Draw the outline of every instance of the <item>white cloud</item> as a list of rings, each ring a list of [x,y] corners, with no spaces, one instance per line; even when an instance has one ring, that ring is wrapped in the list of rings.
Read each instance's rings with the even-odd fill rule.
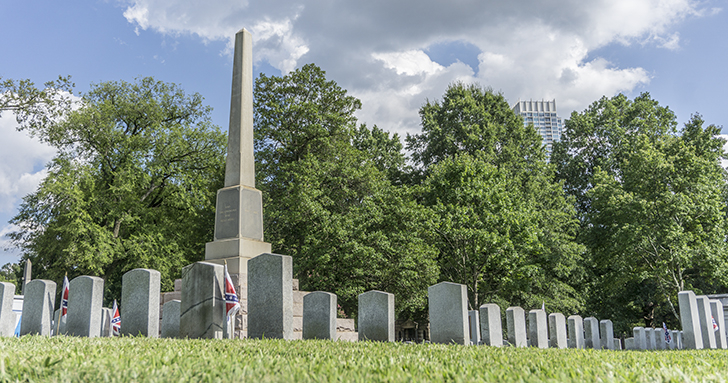
[[[8,224],[0,227],[0,255],[3,249],[11,249],[11,243],[9,238],[7,235],[18,230],[20,228],[17,226],[12,224]],[[5,263],[0,263],[0,265],[3,264]]]
[[[268,19],[258,22],[250,28],[250,32],[255,35],[257,56],[256,61],[264,59],[283,72],[287,73],[295,69],[299,59],[310,50],[302,38],[293,34],[292,27],[292,19],[287,18],[279,21],[272,21]],[[228,49],[232,51],[232,37],[228,45]]]
[[[620,67],[602,58],[589,56],[597,49],[610,44],[648,44],[673,50],[680,47],[680,35],[673,29],[686,18],[703,17],[721,11],[702,7],[698,0],[600,0],[587,2],[576,0],[524,3],[495,0],[466,0],[458,2],[444,2],[432,0],[346,2],[330,0],[223,1],[199,2],[160,0],[128,0],[130,4],[123,15],[136,27],[169,35],[195,34],[205,41],[216,40],[231,41],[236,31],[245,26],[253,33],[255,61],[265,60],[284,73],[312,61],[327,71],[327,75],[363,101],[363,110],[357,114],[363,122],[401,133],[416,131],[419,124],[418,109],[427,98],[440,98],[449,83],[459,80],[474,81],[501,91],[513,103],[519,99],[557,99],[560,114],[565,117],[571,110],[584,108],[603,95],[610,96],[620,91],[629,92],[650,82],[649,70],[638,67]],[[467,65],[457,62],[446,67],[433,61],[425,52],[431,45],[458,41],[473,45],[480,50],[477,76]]]
[[[431,75],[443,70],[442,66],[432,61],[429,56],[420,50],[411,50],[403,52],[379,53],[373,53],[372,57],[383,62],[386,68],[395,70],[398,75],[413,75],[422,74]]]
[[[11,246],[7,234],[17,230],[18,227],[7,223],[10,218],[16,214],[15,210],[24,196],[34,191],[47,173],[45,166],[55,155],[55,149],[30,137],[24,132],[16,131],[17,124],[14,117],[11,113],[7,112],[0,115],[0,162],[0,265],[10,262],[17,262],[20,255],[19,250],[2,251]]]
[[[3,113],[0,117],[0,137],[4,137],[0,142],[0,213],[9,213],[15,208],[22,197],[34,191],[46,173],[45,164],[51,160],[55,154],[55,149],[30,137],[24,132],[16,131],[17,124],[12,113]]]

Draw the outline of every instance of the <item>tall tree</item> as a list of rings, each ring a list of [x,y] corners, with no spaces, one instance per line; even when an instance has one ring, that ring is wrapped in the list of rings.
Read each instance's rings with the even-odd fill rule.
[[[35,192],[25,197],[19,212],[12,220],[20,229],[11,235],[12,240],[23,252],[22,258],[33,261],[34,277],[60,280],[67,271],[70,277],[85,274],[103,277],[106,281],[107,298],[119,296],[122,275],[128,270],[141,267],[157,269],[162,273],[163,288],[171,288],[183,265],[202,259],[204,243],[212,238],[215,191],[220,187],[224,168],[225,136],[209,120],[210,107],[203,105],[200,94],[187,95],[177,85],[158,82],[151,78],[142,78],[133,83],[109,82],[93,85],[74,109],[23,108],[17,111],[21,127],[57,149],[59,153],[48,166],[48,174]]]
[[[427,102],[420,110],[423,132],[407,139],[415,163],[426,177],[423,182],[421,199],[437,216],[435,243],[440,251],[441,278],[468,285],[471,308],[476,308],[487,300],[507,305],[518,304],[534,307],[545,301],[550,308],[574,312],[582,308],[584,292],[576,288],[582,277],[580,261],[582,249],[573,239],[577,226],[571,205],[564,196],[561,185],[553,182],[553,170],[546,162],[541,140],[532,126],[524,126],[522,119],[512,111],[503,96],[478,86],[459,83],[450,86],[441,101]]]
[[[726,177],[720,163],[724,141],[717,137],[719,129],[713,125],[705,126],[701,116],[695,116],[679,131],[673,112],[654,101],[645,93],[632,100],[620,95],[610,99],[603,98],[581,113],[574,113],[567,123],[563,142],[556,145],[554,160],[568,192],[576,197],[583,222],[580,240],[587,245],[594,276],[594,293],[589,303],[595,312],[614,319],[623,329],[655,319],[659,322],[678,323],[678,311],[675,305],[678,291],[686,289],[709,292],[724,290],[728,280],[725,272],[728,255],[726,247]]]
[[[554,144],[551,162],[557,169],[557,178],[564,182],[565,191],[576,199],[577,211],[582,219],[590,207],[591,199],[585,195],[593,186],[593,178],[598,168],[613,176],[619,176],[621,164],[628,152],[625,144],[633,141],[639,136],[644,136],[651,140],[676,132],[677,124],[674,113],[668,108],[662,106],[647,93],[643,93],[631,101],[622,93],[612,98],[604,97],[592,104],[588,109],[581,113],[574,112],[566,122],[561,141]]]
[[[356,315],[357,295],[371,289],[383,290],[396,294],[398,316],[403,319],[421,313],[426,304],[426,289],[436,278],[435,250],[423,240],[425,223],[430,218],[427,211],[416,204],[407,188],[394,188],[388,178],[388,173],[403,162],[395,138],[376,128],[357,127],[354,112],[361,107],[360,101],[349,95],[333,81],[327,80],[323,71],[311,63],[282,77],[261,75],[255,83],[255,127],[258,188],[263,191],[266,239],[272,243],[275,251],[293,256],[295,273],[304,289],[333,291],[338,295],[340,304],[347,315]]]
[[[422,133],[407,136],[407,147],[412,153],[412,160],[425,171],[429,166],[460,153],[468,153],[498,167],[510,167],[517,171],[530,167],[543,167],[545,156],[540,137],[532,127],[525,127],[521,118],[512,111],[503,95],[475,84],[456,83],[448,87],[441,101],[427,101],[420,109]]]

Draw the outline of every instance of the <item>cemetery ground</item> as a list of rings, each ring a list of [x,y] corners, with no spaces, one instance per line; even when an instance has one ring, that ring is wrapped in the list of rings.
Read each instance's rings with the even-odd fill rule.
[[[265,381],[318,382],[341,381],[433,381],[552,382],[613,381],[648,382],[726,381],[728,368],[728,350],[638,351],[574,350],[473,346],[363,342],[256,340],[198,340],[158,339],[139,337],[97,338],[26,336],[21,338],[0,338],[0,381],[53,381],[64,382],[87,381],[191,381],[198,382]]]

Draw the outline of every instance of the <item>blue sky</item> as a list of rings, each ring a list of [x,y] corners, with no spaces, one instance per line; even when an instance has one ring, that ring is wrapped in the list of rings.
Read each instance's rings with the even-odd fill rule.
[[[0,1],[0,77],[32,80],[39,84],[62,75],[71,75],[80,93],[88,90],[89,84],[112,80],[133,81],[136,77],[147,76],[181,85],[187,92],[200,92],[214,109],[213,122],[227,129],[231,75],[231,38],[243,26],[254,33],[255,74],[280,75],[312,61],[327,71],[328,77],[362,100],[364,107],[357,115],[361,121],[402,135],[419,132],[418,108],[428,99],[438,99],[452,81],[476,82],[502,92],[512,105],[519,99],[556,99],[559,114],[566,119],[573,110],[580,111],[599,98],[622,92],[631,97],[645,91],[675,111],[681,124],[698,111],[708,123],[724,126],[728,120],[728,99],[722,95],[728,81],[725,60],[728,49],[728,19],[725,1],[659,0],[612,0],[584,2],[577,0],[532,1],[466,0],[451,2],[419,0],[350,2],[333,0],[201,1],[150,0],[110,1]],[[53,155],[53,150],[16,131],[13,117],[7,113],[0,117],[0,237],[13,229],[6,222],[14,215],[23,196],[33,191],[44,175],[43,166]],[[0,265],[18,260],[18,252],[0,250]],[[0,238],[0,248],[7,246],[6,238]]]

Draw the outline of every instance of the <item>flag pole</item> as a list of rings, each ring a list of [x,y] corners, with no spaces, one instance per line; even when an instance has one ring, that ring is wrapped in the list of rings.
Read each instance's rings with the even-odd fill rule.
[[[231,323],[231,318],[228,311],[227,310],[227,299],[225,295],[227,291],[227,287],[225,287],[223,291],[226,304],[225,311],[226,309],[225,322],[225,331],[224,337],[229,338],[229,334]],[[224,259],[224,270],[225,286],[227,286],[227,261],[228,260]]]
[[[226,278],[227,274],[227,261],[228,260],[224,259],[224,278]],[[226,309],[226,321],[229,321],[230,316],[228,315],[227,308]],[[224,294],[226,291],[227,290],[224,290]]]
[[[57,322],[56,336],[60,335],[59,334],[60,323],[61,321],[63,309],[62,307],[63,295],[63,289],[61,292],[61,307],[59,308],[58,323]],[[67,271],[64,276],[64,281],[66,277],[67,279]]]

